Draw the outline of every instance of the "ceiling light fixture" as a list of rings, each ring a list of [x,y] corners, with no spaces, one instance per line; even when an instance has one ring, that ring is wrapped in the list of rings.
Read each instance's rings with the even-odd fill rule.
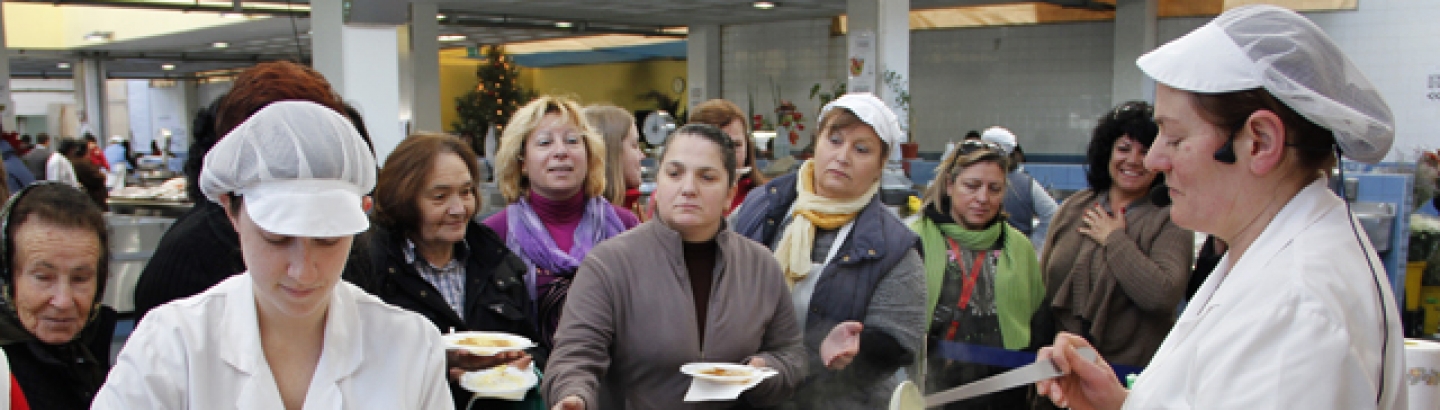
[[[558,21],[554,23],[555,27],[560,28],[569,28],[573,27],[573,23],[566,21]]]
[[[173,70],[177,67],[173,64],[162,64],[161,67],[162,70],[169,71]]]
[[[438,40],[442,42],[448,42],[461,41],[467,38],[465,35],[438,35]]]
[[[438,19],[436,20],[443,20],[447,18],[448,17],[444,14],[437,14],[436,18]]]
[[[217,49],[221,49],[228,48],[229,44],[225,42],[214,42],[216,43],[212,43],[212,47]]]
[[[776,7],[776,3],[769,1],[757,1],[752,4],[754,8],[762,10],[768,10],[772,9]]]
[[[57,68],[62,69],[70,69],[71,67],[71,63],[67,62],[61,62],[57,64]]]
[[[104,32],[100,31],[96,31],[88,34],[84,35],[83,39],[88,42],[95,42],[110,41],[113,37],[113,32],[106,31]]]

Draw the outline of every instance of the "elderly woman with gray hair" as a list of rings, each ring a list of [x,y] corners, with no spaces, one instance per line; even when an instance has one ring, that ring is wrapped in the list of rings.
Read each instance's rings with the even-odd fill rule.
[[[101,211],[77,188],[59,182],[39,182],[16,193],[0,214],[3,224],[4,274],[0,274],[6,294],[0,295],[0,346],[4,347],[0,361],[9,367],[0,383],[19,390],[1,398],[7,408],[27,406],[35,409],[88,408],[109,371],[109,349],[116,318],[114,311],[99,304],[107,278],[108,254],[106,224]]]

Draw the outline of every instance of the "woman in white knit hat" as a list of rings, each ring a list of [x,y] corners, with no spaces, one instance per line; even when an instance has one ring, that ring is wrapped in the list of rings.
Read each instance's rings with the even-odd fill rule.
[[[438,332],[424,317],[386,304],[340,278],[355,235],[367,229],[368,193],[376,183],[375,159],[354,127],[342,114],[309,101],[279,101],[260,110],[221,140],[206,156],[200,183],[206,198],[223,206],[239,236],[247,272],[234,276],[193,297],[170,302],[151,311],[129,339],[94,403],[94,409],[203,409],[227,407],[246,409],[384,408],[391,409],[453,409],[445,374],[445,351]]]
[[[1078,336],[1062,332],[1039,356],[1053,359],[1069,374],[1037,385],[1057,405],[1080,409],[1406,409],[1401,328],[1394,298],[1377,254],[1361,236],[1345,202],[1327,188],[1325,175],[1340,155],[1371,164],[1383,158],[1393,142],[1393,120],[1389,109],[1371,84],[1316,25],[1295,12],[1274,6],[1249,6],[1230,10],[1202,27],[1139,58],[1138,66],[1157,82],[1155,118],[1162,131],[1145,159],[1147,167],[1165,174],[1173,202],[1171,217],[1180,226],[1214,234],[1232,246],[1196,295],[1130,391],[1123,388],[1103,359],[1093,362],[1081,358],[1075,350],[1090,344]]]

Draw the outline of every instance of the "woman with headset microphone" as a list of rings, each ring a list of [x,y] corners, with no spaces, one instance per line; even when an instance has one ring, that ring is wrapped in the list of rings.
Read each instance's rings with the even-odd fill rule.
[[[1395,301],[1374,250],[1359,234],[1345,201],[1327,189],[1325,171],[1335,166],[1336,152],[1353,160],[1374,163],[1383,158],[1393,141],[1393,120],[1389,109],[1371,84],[1316,25],[1293,11],[1273,6],[1249,6],[1230,10],[1202,27],[1141,57],[1136,64],[1157,82],[1155,116],[1161,131],[1146,159],[1147,167],[1164,173],[1173,200],[1172,219],[1182,227],[1214,234],[1232,246],[1195,296],[1131,390],[1123,388],[1103,359],[1086,361],[1075,351],[1090,344],[1074,334],[1060,333],[1053,346],[1042,349],[1039,360],[1052,359],[1067,375],[1038,383],[1038,390],[1058,405],[1077,409],[1301,409],[1406,409],[1401,328]]]

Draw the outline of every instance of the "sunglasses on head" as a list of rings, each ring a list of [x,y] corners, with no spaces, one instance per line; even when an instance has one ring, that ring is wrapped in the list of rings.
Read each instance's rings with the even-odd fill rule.
[[[966,155],[982,151],[1002,158],[1004,157],[1002,148],[998,145],[994,143],[977,140],[963,140],[957,147],[955,152],[949,159],[947,163],[943,164],[948,173],[955,172],[961,162],[960,157]]]
[[[998,153],[1003,151],[1001,147],[997,144],[980,140],[963,140],[956,149],[959,154],[968,154],[983,149],[993,151]]]

